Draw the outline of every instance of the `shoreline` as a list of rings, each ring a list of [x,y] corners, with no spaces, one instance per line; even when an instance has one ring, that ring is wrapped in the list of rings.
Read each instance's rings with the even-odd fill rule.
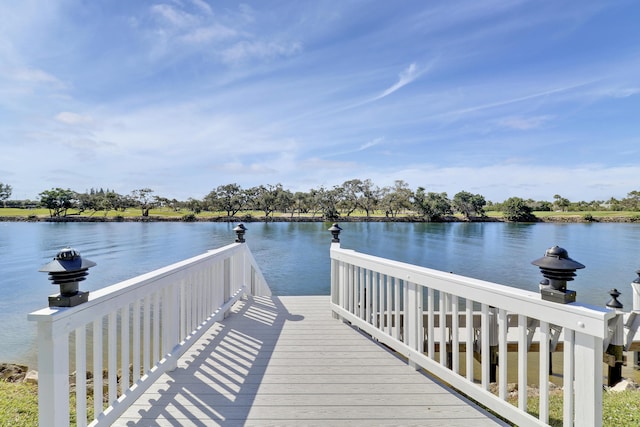
[[[346,216],[333,219],[326,219],[322,217],[260,216],[246,215],[229,217],[225,216],[209,217],[200,217],[187,215],[183,216],[160,216],[156,215],[144,217],[140,216],[125,217],[119,216],[108,217],[82,216],[51,217],[35,216],[0,216],[0,222],[230,222],[234,223],[241,222],[249,223],[254,222],[321,222],[325,223],[372,222],[417,223],[475,223],[494,222],[527,224],[546,223],[635,223],[640,221],[636,216],[609,216],[585,218],[585,214],[577,214],[555,215],[544,217],[536,217],[536,221],[520,222],[508,221],[501,217],[478,217],[470,219],[466,219],[453,216],[449,216],[442,219],[430,221],[417,216],[379,217]]]

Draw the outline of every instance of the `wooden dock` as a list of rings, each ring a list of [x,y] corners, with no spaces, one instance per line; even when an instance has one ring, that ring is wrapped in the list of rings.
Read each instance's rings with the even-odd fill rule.
[[[223,322],[217,323],[180,359],[177,369],[164,375],[143,394],[114,425],[121,426],[146,426],[327,425],[360,425],[481,426],[506,424],[459,396],[424,372],[409,367],[403,359],[346,324],[331,317],[328,296],[297,297],[254,297],[236,304],[232,312]]]

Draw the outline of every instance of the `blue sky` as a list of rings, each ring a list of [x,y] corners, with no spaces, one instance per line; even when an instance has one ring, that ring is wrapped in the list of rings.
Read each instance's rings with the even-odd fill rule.
[[[350,179],[370,179],[381,188],[401,179],[414,189],[419,186],[451,196],[462,190],[483,194],[488,200],[501,201],[512,196],[551,201],[556,193],[573,201],[618,198],[640,188],[640,1],[473,0],[423,1],[268,1],[158,0],[148,1],[0,0],[0,182],[13,185],[13,198],[37,198],[39,192],[56,186],[81,191],[91,188],[109,188],[123,194],[148,186],[158,195],[183,200],[202,197],[220,184],[237,183],[244,187],[279,183],[294,192],[336,185]]]

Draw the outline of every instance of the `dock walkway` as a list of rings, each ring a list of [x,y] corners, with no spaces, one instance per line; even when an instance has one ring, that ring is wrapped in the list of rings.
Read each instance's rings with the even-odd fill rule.
[[[296,297],[254,297],[236,304],[231,314],[222,322],[217,323],[179,360],[177,369],[164,375],[131,406],[114,425],[121,426],[232,426],[366,425],[475,426],[506,425],[426,374],[409,367],[404,360],[351,327],[332,318],[328,296]]]

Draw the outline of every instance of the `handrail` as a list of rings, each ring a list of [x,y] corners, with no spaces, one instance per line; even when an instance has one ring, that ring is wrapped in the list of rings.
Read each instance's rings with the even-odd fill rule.
[[[178,359],[211,324],[222,319],[234,303],[244,295],[271,295],[269,287],[246,244],[234,243],[93,292],[86,303],[70,308],[45,308],[29,314],[28,319],[38,323],[39,419],[39,426],[69,425],[70,416],[69,383],[69,362],[75,364],[76,398],[76,417],[78,426],[89,425],[93,426],[110,425],[162,374],[175,368]],[[88,420],[86,375],[93,370],[93,384],[94,416]]]
[[[426,369],[465,394],[518,425],[525,426],[547,425],[549,421],[549,384],[550,354],[559,338],[563,342],[564,406],[563,425],[602,425],[602,368],[603,346],[609,332],[607,323],[616,317],[615,311],[578,303],[560,304],[543,300],[537,293],[342,249],[339,243],[331,243],[331,299],[334,316],[344,319],[405,356],[413,367]],[[527,414],[527,393],[528,353],[533,333],[539,341],[539,376],[538,385],[540,395],[539,418]],[[514,336],[517,344],[518,406],[507,403],[507,349]],[[490,391],[490,382],[497,382],[497,395]]]

